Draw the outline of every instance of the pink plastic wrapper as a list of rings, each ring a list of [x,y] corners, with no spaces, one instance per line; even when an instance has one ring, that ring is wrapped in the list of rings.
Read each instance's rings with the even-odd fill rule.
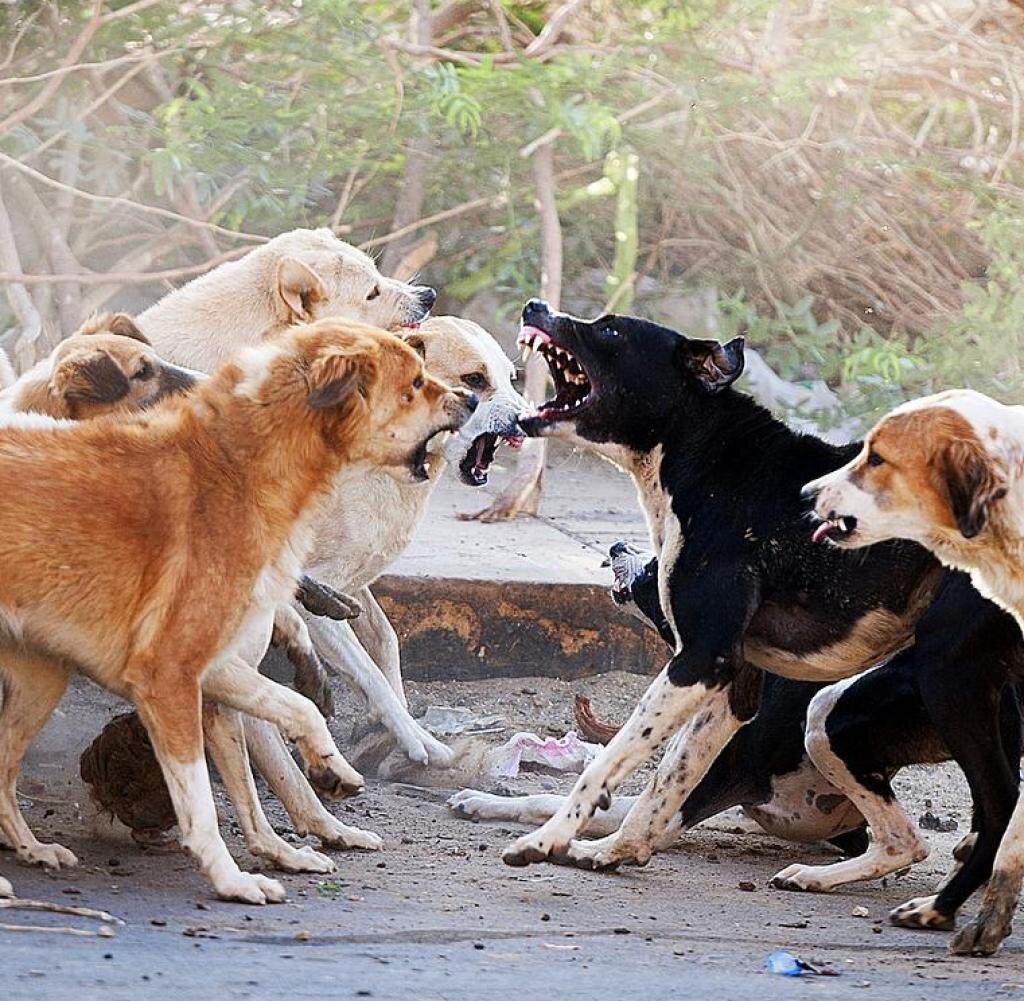
[[[554,770],[580,772],[596,754],[599,746],[581,741],[575,731],[571,731],[561,738],[542,738],[531,732],[518,732],[501,749],[504,753],[498,758],[492,774],[504,777],[516,777],[523,763],[539,764]]]

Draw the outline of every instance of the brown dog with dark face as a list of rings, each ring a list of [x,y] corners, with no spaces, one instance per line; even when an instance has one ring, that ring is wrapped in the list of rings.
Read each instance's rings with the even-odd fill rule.
[[[422,476],[426,443],[435,433],[459,427],[471,410],[470,398],[430,378],[415,351],[393,336],[359,324],[325,321],[300,327],[222,367],[188,396],[171,398],[142,414],[73,423],[35,418],[29,425],[0,427],[0,669],[5,695],[0,717],[0,829],[10,843],[33,846],[33,860],[59,865],[63,847],[36,842],[18,809],[14,785],[21,759],[63,692],[73,669],[134,702],[148,731],[175,806],[184,845],[193,852],[221,897],[255,903],[284,899],[283,888],[274,880],[240,871],[220,838],[203,750],[201,698],[272,721],[297,742],[312,780],[330,795],[358,789],[362,780],[341,757],[313,703],[252,671],[269,641],[275,608],[291,599],[310,541],[312,518],[343,465],[357,462],[414,480]]]
[[[55,418],[76,420],[144,409],[168,395],[189,390],[204,376],[163,361],[129,315],[120,313],[92,318],[14,385],[0,394],[0,411],[33,412]]]

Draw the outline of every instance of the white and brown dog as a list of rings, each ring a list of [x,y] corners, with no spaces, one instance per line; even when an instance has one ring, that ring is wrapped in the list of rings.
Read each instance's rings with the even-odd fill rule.
[[[328,230],[296,230],[276,237],[238,261],[223,265],[166,296],[137,318],[141,327],[165,359],[204,371],[247,346],[264,343],[294,324],[324,317],[350,317],[401,333],[423,355],[428,370],[448,384],[470,390],[485,402],[502,399],[510,413],[525,410],[525,403],[513,387],[515,368],[488,332],[468,321],[443,316],[424,321],[435,299],[434,290],[382,277],[370,256],[341,241]],[[319,521],[309,569],[320,579],[358,599],[363,613],[352,625],[308,617],[307,623],[318,651],[355,686],[412,761],[443,766],[451,762],[451,752],[410,717],[402,684],[397,635],[368,587],[406,546],[425,511],[432,489],[446,465],[438,443],[427,463],[428,480],[418,484],[398,483],[387,475],[351,466],[339,480]],[[295,778],[286,749],[267,729],[255,723],[248,729],[254,759],[300,830],[332,844],[333,819]],[[482,439],[459,466],[465,482],[481,483],[493,454],[494,437]]]
[[[67,850],[35,841],[18,809],[15,787],[21,759],[77,670],[135,703],[153,744],[177,813],[182,837],[221,897],[255,903],[284,899],[284,889],[274,880],[240,871],[220,838],[203,752],[202,694],[229,709],[221,718],[228,734],[245,748],[235,710],[261,717],[296,740],[313,781],[330,796],[360,788],[361,778],[341,757],[313,703],[251,670],[269,642],[276,607],[291,597],[310,544],[315,511],[345,462],[357,462],[413,478],[422,478],[426,442],[438,432],[459,427],[470,414],[472,400],[425,374],[420,357],[395,337],[361,325],[335,321],[303,326],[224,366],[188,398],[170,399],[145,414],[75,423],[38,417],[0,429],[0,670],[5,694],[0,717],[0,823],[9,842],[36,845],[36,862]]]
[[[895,538],[910,539],[931,550],[945,565],[968,572],[976,590],[1013,615],[1024,629],[1024,406],[1007,406],[972,390],[953,390],[913,401],[886,415],[866,437],[862,450],[847,465],[804,486],[805,495],[814,498],[814,513],[821,519],[814,536],[847,549]],[[1024,874],[1024,796],[1018,802],[999,848],[978,917],[960,932],[954,945],[955,952],[992,953],[1009,933]]]

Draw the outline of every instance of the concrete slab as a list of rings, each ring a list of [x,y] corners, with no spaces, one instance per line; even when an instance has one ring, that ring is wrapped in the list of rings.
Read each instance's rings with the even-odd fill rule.
[[[405,676],[419,680],[462,679],[535,675],[571,679],[618,669],[650,674],[665,659],[662,642],[632,616],[609,601],[610,571],[600,566],[611,544],[621,538],[646,545],[647,532],[630,481],[606,463],[568,448],[553,447],[539,515],[496,524],[457,520],[457,513],[477,510],[487,505],[504,478],[499,471],[493,486],[477,491],[448,478],[437,488],[427,516],[405,554],[374,589],[400,636]]]

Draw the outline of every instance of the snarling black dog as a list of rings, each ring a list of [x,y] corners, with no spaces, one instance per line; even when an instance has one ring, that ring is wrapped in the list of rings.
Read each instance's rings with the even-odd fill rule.
[[[913,544],[891,542],[852,553],[813,544],[801,484],[845,463],[859,446],[837,447],[791,430],[731,386],[743,369],[743,342],[696,341],[639,318],[609,316],[589,322],[553,312],[534,300],[523,311],[522,343],[544,355],[552,372],[557,395],[522,424],[531,435],[568,431],[609,457],[635,478],[658,556],[656,620],[661,618],[676,651],[620,732],[588,767],[550,821],[506,850],[505,861],[516,866],[550,858],[590,868],[648,859],[672,820],[726,745],[758,711],[764,671],[790,679],[823,683],[851,677],[908,648],[921,719],[903,718],[908,727],[922,726],[964,766],[980,812],[979,774],[994,779],[970,859],[939,896],[905,906],[901,918],[910,925],[949,925],[959,903],[987,876],[993,851],[1015,800],[1014,748],[1005,748],[1001,692],[1022,661],[1020,632],[1006,628],[1005,617]],[[840,750],[847,738],[835,720],[854,720],[864,690],[889,666],[812,700],[811,756],[817,738],[829,742],[832,761],[838,780],[873,824],[904,815],[872,816],[867,800],[893,803],[884,754],[876,771],[862,748]],[[665,754],[655,776],[614,834],[595,842],[574,840],[628,774],[665,744]],[[983,917],[956,939],[957,951],[991,951]],[[932,693],[924,654],[947,663]]]

